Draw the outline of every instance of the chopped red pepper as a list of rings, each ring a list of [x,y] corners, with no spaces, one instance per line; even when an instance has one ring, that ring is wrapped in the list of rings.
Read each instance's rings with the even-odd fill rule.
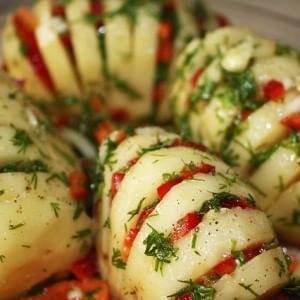
[[[179,296],[176,297],[175,300],[193,300],[193,297],[191,293],[186,293],[186,294]]]
[[[219,27],[225,27],[230,25],[230,22],[227,17],[221,14],[217,14],[216,13],[215,18],[217,22]]]
[[[298,113],[292,114],[288,116],[281,120],[281,124],[295,130],[300,131],[300,112]]]
[[[160,24],[159,31],[159,35],[162,40],[169,40],[171,39],[172,31],[172,23],[169,21],[162,21]]]
[[[291,274],[295,272],[298,267],[300,263],[298,259],[297,261],[297,258],[292,256],[290,256],[291,263],[290,261],[288,269],[290,274],[291,272]]]
[[[38,45],[37,41],[35,37],[35,30],[38,25],[38,21],[31,11],[25,7],[20,7],[16,12],[16,13],[13,17],[13,22],[17,32],[18,37],[25,46],[25,54],[32,66],[34,71],[45,86],[50,92],[55,92],[55,87],[49,72],[43,58]]]
[[[246,109],[242,111],[240,119],[242,120],[240,121],[246,121],[248,118],[253,112],[253,110],[247,109]]]
[[[124,243],[123,249],[123,253],[122,253],[124,258],[127,259],[131,248],[135,239],[141,228],[145,220],[152,212],[155,208],[156,207],[151,207],[144,209],[139,216],[135,227],[129,230],[129,231],[126,236]]]
[[[87,182],[88,184],[88,178],[84,172],[80,170],[74,170],[70,175],[68,180],[70,189],[70,193],[72,197],[76,200],[82,200],[87,197],[88,193]]]
[[[114,120],[121,123],[126,123],[130,121],[130,115],[128,111],[126,109],[122,108],[113,108],[110,113],[110,117]]]
[[[127,133],[123,130],[120,130],[117,134],[116,139],[116,143],[119,144],[123,142],[127,137]]]
[[[170,236],[171,240],[173,243],[177,241],[186,235],[192,230],[201,222],[202,218],[202,217],[199,213],[195,212],[190,212],[182,219],[177,223],[172,232]]]
[[[132,159],[127,163],[128,166],[131,167],[137,163],[139,159],[139,157]]]
[[[240,208],[245,209],[253,208],[253,207],[250,203],[250,202],[243,198],[239,198],[241,199],[232,200],[228,200],[226,199],[222,201],[221,200],[220,206],[223,208],[228,208],[228,209],[240,207]]]
[[[104,7],[102,3],[98,1],[92,1],[90,5],[90,9],[91,13],[95,16],[99,16],[103,13],[104,9]]]
[[[203,72],[203,68],[198,68],[200,69],[197,69],[194,73],[191,78],[191,81],[192,87],[195,87],[198,81],[198,80]]]
[[[81,280],[88,279],[93,277],[97,274],[96,255],[95,251],[91,251],[84,257],[73,263],[71,269],[72,274],[78,279]]]
[[[203,163],[198,166],[194,166],[196,167],[190,170],[185,170],[181,173],[181,177],[184,179],[188,179],[193,177],[196,174],[200,173],[204,174],[215,173],[215,166],[208,164]]]
[[[103,142],[107,137],[114,129],[114,128],[111,122],[106,121],[102,121],[104,122],[99,123],[94,133],[94,134],[96,141],[100,144],[104,143]]]
[[[284,96],[285,92],[285,88],[282,82],[281,82],[277,80],[270,80],[264,85],[263,89],[265,97],[269,100],[276,101],[280,99]]]
[[[56,128],[63,128],[71,125],[73,120],[73,118],[70,114],[66,112],[62,112],[61,114],[57,114],[55,115],[53,123]]]
[[[54,16],[61,17],[65,17],[65,9],[63,5],[59,4],[54,4],[52,7],[52,15]]]
[[[262,245],[256,245],[251,247],[250,247],[244,250],[243,253],[246,260],[247,261],[251,260],[252,259],[257,256],[263,252],[264,252],[264,246]]]
[[[136,227],[135,227],[131,229],[130,229],[127,234],[124,241],[123,249],[122,254],[124,259],[127,260],[128,257],[134,241],[135,241],[136,237],[139,232],[140,229]]]
[[[93,112],[98,113],[102,111],[102,102],[100,98],[96,96],[92,96],[89,101],[89,105]]]
[[[196,149],[202,151],[207,152],[207,148],[201,144],[199,144],[189,141],[182,140],[180,139],[176,139],[173,144],[174,147],[179,146],[180,146]]]
[[[173,46],[171,42],[169,41],[165,41],[161,43],[157,53],[157,59],[159,63],[166,64],[170,63],[171,59],[172,59],[173,51]]]
[[[159,199],[163,199],[166,194],[176,185],[183,181],[183,178],[176,178],[171,180],[170,180],[164,183],[157,188],[157,192]]]
[[[156,103],[160,103],[164,98],[166,91],[166,87],[164,82],[158,82],[154,85],[153,92],[153,101]]]
[[[224,275],[233,273],[236,267],[236,261],[235,257],[231,256],[229,256],[213,268],[213,273],[214,273],[221,277]]]
[[[121,183],[123,180],[125,176],[125,173],[117,172],[116,172],[112,175],[111,189],[111,193],[112,199],[114,198],[120,187]]]

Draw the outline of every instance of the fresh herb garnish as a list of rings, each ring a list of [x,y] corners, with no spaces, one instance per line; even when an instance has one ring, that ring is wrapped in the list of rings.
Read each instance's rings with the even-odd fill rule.
[[[76,204],[75,209],[73,215],[73,220],[77,220],[81,215],[83,211],[83,208],[81,204],[77,203]]]
[[[240,283],[238,284],[250,293],[256,297],[260,297],[259,296],[252,288],[252,284],[247,284],[249,285],[242,283]]]
[[[50,205],[53,211],[56,218],[60,217],[59,216],[59,213],[60,207],[59,203],[51,202]]]
[[[126,269],[126,263],[123,261],[120,250],[114,248],[113,251],[112,259],[112,263],[116,268],[121,269]]]
[[[224,70],[223,74],[225,81],[232,90],[234,91],[235,95],[235,100],[238,101],[243,107],[243,101],[254,98],[256,96],[257,90],[257,86],[254,75],[250,70],[246,70],[242,72],[236,73],[232,72],[228,72]]]
[[[204,100],[206,101],[210,99],[213,95],[213,94],[217,87],[217,83],[213,81],[206,79],[204,79],[204,81],[201,85],[197,87],[190,97],[189,101],[193,104],[197,103],[200,100]]]
[[[146,247],[144,254],[148,256],[151,256],[155,258],[155,271],[159,271],[161,272],[163,271],[163,267],[165,263],[170,263],[172,258],[177,258],[176,254],[178,250],[178,249],[174,247],[169,237],[165,237],[163,233],[158,232],[155,228],[148,224],[148,225],[152,230],[152,231],[143,242],[143,244],[147,246]]]
[[[10,224],[9,226],[9,230],[14,230],[22,227],[26,224],[24,223],[20,223],[15,225]]]
[[[130,100],[139,100],[142,96],[139,91],[138,91],[127,82],[123,79],[122,79],[115,74],[109,74],[108,77],[109,81],[120,91],[128,96]]]
[[[72,155],[63,150],[59,147],[55,145],[53,146],[55,147],[53,147],[56,152],[70,165],[73,166],[76,164],[76,161]]]
[[[142,207],[142,205],[146,198],[145,197],[141,199],[138,204],[137,208],[128,212],[127,214],[131,216],[129,218],[128,221],[132,220],[135,216],[139,214]]]
[[[11,140],[14,146],[20,147],[19,148],[18,153],[22,153],[24,154],[29,146],[33,144],[33,142],[31,138],[26,131],[20,129],[16,129],[16,130],[15,134]]]
[[[56,179],[62,182],[64,185],[68,185],[68,181],[67,174],[65,172],[61,172],[59,173],[55,173],[50,176],[46,179],[46,182],[49,183],[51,181]]]
[[[91,229],[87,228],[82,230],[77,230],[75,234],[70,238],[74,239],[81,240],[92,234],[92,233]]]
[[[0,255],[0,262],[3,263],[6,257],[4,256],[6,255]]]
[[[289,282],[289,284],[283,289],[285,293],[293,297],[298,297],[294,299],[298,299],[300,296],[300,278],[292,278]]]
[[[138,152],[137,154],[140,156],[142,156],[147,153],[150,152],[164,148],[170,146],[172,142],[170,139],[166,139],[168,140],[160,141],[160,140],[155,144],[150,145],[148,148],[141,148]]]
[[[2,166],[0,168],[0,173],[17,172],[31,173],[38,172],[48,172],[48,167],[43,161],[39,160],[35,160],[31,161],[30,160],[28,161],[19,161],[14,163],[10,163]]]
[[[286,267],[285,263],[282,261],[277,257],[275,257],[274,260],[278,265],[279,267],[279,271],[278,276],[281,277],[285,274],[287,270]]]
[[[183,296],[188,294],[192,296],[191,300],[213,300],[216,293],[216,290],[212,287],[206,287],[206,286],[195,283],[191,280],[187,281],[179,281],[188,285],[188,286],[183,288],[176,293],[169,296],[168,297],[170,298]]]

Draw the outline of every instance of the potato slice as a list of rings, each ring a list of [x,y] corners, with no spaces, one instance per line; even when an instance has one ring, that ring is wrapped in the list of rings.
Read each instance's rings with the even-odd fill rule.
[[[52,4],[50,0],[39,0],[34,8],[35,13],[39,19],[40,23],[36,30],[35,35],[43,57],[58,93],[64,96],[81,96],[81,91],[76,74],[76,70],[67,51],[60,40],[59,33],[54,25],[55,19],[51,15]]]
[[[155,79],[156,63],[156,56],[158,45],[158,40],[159,20],[149,13],[157,14],[159,9],[158,5],[146,4],[138,9],[137,16],[137,23],[136,23],[133,35],[132,68],[130,71],[132,78],[131,83],[140,94],[141,98],[136,100],[131,104],[129,106],[132,113],[137,116],[147,116],[151,111],[153,102],[153,88]]]
[[[257,205],[263,210],[268,210],[272,205],[274,201],[279,195],[283,191],[300,176],[300,166],[299,164],[300,160],[296,153],[292,150],[284,147],[279,147],[279,149],[261,166],[253,173],[249,179],[249,182],[263,192],[265,196],[261,198],[261,202]]]
[[[26,57],[22,54],[21,49],[21,43],[18,37],[15,29],[12,23],[11,19],[8,19],[6,24],[4,28],[3,35],[2,45],[3,49],[3,57],[8,69],[9,74],[14,78],[18,80],[25,80],[24,85],[24,90],[27,94],[32,96],[34,99],[39,100],[48,101],[52,100],[53,96],[47,89],[39,78],[35,73],[30,63]]]
[[[86,0],[69,1],[65,7],[67,20],[70,28],[71,38],[79,74],[83,84],[84,92],[88,94],[95,91],[95,90],[103,93],[103,76],[102,72],[103,64],[99,42],[99,33],[97,32],[94,24],[88,22],[86,18],[90,11],[90,1]]]
[[[255,153],[261,149],[264,149],[279,141],[286,136],[288,132],[287,128],[280,124],[280,120],[284,117],[285,104],[272,102],[268,102],[263,107],[251,114],[247,120],[247,128],[241,132],[229,146],[229,149],[238,156],[237,163],[238,165],[237,170],[242,177],[249,175],[250,168],[251,152]]]
[[[251,300],[258,295],[269,294],[267,295],[275,294],[286,284],[289,278],[288,275],[286,262],[281,248],[276,248],[265,252],[256,257],[252,260],[239,268],[231,275],[224,275],[214,286],[216,289],[216,293],[215,300],[231,300],[233,295],[236,299]]]
[[[300,245],[300,226],[299,222],[300,204],[300,182],[298,181],[290,186],[289,188],[282,193],[276,201],[272,203],[271,207],[267,211],[271,219],[280,238],[285,241],[295,245]]]

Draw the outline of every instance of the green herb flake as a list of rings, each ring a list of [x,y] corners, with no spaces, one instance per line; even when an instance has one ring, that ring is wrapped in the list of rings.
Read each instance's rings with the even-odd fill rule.
[[[248,285],[243,283],[239,283],[240,286],[242,287],[254,296],[256,297],[260,297],[259,296],[252,288],[252,284],[248,284]]]
[[[3,263],[6,257],[4,256],[6,255],[0,255],[0,262]]]
[[[180,290],[176,293],[169,296],[167,297],[170,298],[176,297],[175,298],[188,294],[191,294],[193,300],[213,300],[215,296],[216,292],[216,291],[213,287],[209,287],[195,283],[191,282],[193,281],[191,280],[187,281],[179,281],[188,285]]]
[[[33,142],[31,138],[26,131],[20,129],[16,129],[15,134],[11,140],[14,146],[15,146],[19,147],[18,153],[20,153],[24,154],[29,146],[33,144]]]
[[[79,219],[79,218],[83,212],[83,208],[81,204],[77,203],[76,204],[72,219],[75,220]]]
[[[147,199],[145,197],[143,198],[139,201],[137,208],[136,206],[136,209],[129,211],[127,214],[131,216],[129,217],[128,221],[132,220],[135,216],[139,214],[141,210],[143,202]]]
[[[53,180],[57,180],[61,181],[64,185],[68,186],[68,178],[66,173],[65,172],[62,172],[58,173],[54,173],[46,179],[47,184],[48,183],[52,181]]]
[[[74,239],[81,240],[91,235],[92,233],[91,229],[87,228],[85,229],[76,231],[76,233],[70,238]]]
[[[24,223],[19,223],[15,225],[10,224],[9,226],[9,230],[13,230],[18,229],[24,226],[26,224]]]
[[[113,249],[112,262],[113,266],[114,266],[119,269],[124,269],[122,270],[126,269],[126,263],[123,261],[120,250],[115,248]]]
[[[294,297],[293,299],[299,299],[300,297],[300,278],[293,278],[289,281],[288,285],[282,290],[288,295]]]
[[[287,269],[285,263],[282,261],[277,257],[275,257],[274,260],[278,265],[279,267],[279,271],[278,276],[281,277],[287,272]]]
[[[174,247],[169,237],[165,237],[163,233],[160,233],[150,225],[146,224],[152,229],[152,231],[143,242],[143,244],[147,246],[144,253],[146,256],[150,256],[155,258],[155,272],[160,271],[162,274],[164,264],[166,263],[170,263],[172,258],[177,258],[176,254],[178,250],[178,249]]]
[[[59,213],[60,207],[59,203],[51,202],[50,205],[53,211],[56,218],[60,217],[59,216]]]

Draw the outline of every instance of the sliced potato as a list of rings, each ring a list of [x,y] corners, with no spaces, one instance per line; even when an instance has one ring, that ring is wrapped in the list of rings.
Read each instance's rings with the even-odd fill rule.
[[[101,54],[99,38],[100,33],[97,32],[94,24],[87,21],[87,16],[90,12],[90,2],[86,0],[69,1],[65,7],[67,20],[69,24],[72,43],[78,69],[85,93],[88,94],[95,91],[104,92],[100,89],[103,88],[103,60]]]
[[[43,57],[58,93],[64,96],[81,96],[81,89],[76,74],[76,69],[66,49],[60,39],[58,30],[54,24],[56,22],[64,22],[59,20],[55,20],[51,15],[52,4],[50,0],[39,0],[34,8],[36,14],[40,21],[40,23],[36,30],[35,35]]]
[[[2,44],[3,48],[3,57],[8,69],[9,74],[14,78],[20,80],[24,80],[24,91],[29,95],[33,96],[37,100],[49,101],[54,97],[47,89],[34,71],[30,63],[26,57],[22,54],[21,49],[21,43],[18,37],[15,29],[12,23],[11,19],[8,19],[3,32],[3,40]]]

